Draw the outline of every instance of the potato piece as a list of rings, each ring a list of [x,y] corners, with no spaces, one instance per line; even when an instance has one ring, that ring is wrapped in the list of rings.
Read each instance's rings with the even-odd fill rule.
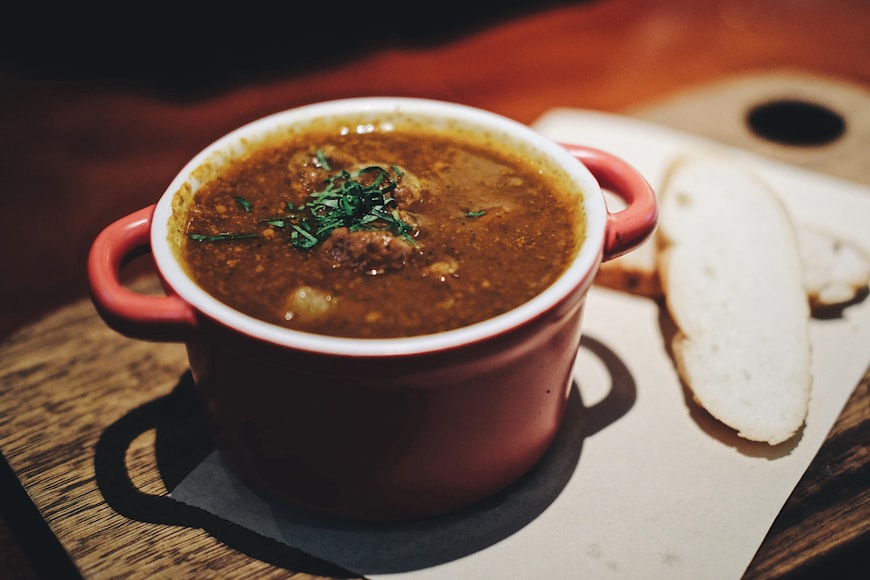
[[[285,306],[284,318],[289,321],[295,319],[307,321],[325,317],[332,311],[336,304],[335,298],[327,293],[308,286],[300,286],[293,291],[288,297]]]

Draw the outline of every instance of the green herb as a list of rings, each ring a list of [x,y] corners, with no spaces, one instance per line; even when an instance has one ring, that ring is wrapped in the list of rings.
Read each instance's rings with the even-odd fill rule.
[[[258,220],[274,228],[289,229],[291,242],[295,247],[306,249],[314,247],[329,237],[335,229],[345,227],[351,232],[365,230],[385,230],[416,245],[413,235],[414,226],[404,221],[396,207],[392,192],[397,188],[397,183],[386,169],[378,166],[368,166],[354,173],[342,170],[326,178],[323,189],[310,194],[309,201],[297,206],[290,202],[286,204],[290,214]],[[221,233],[213,235],[189,234],[190,240],[209,242],[255,238],[259,235],[255,233]],[[246,212],[251,213],[252,204],[242,196],[234,198]],[[330,168],[322,151],[318,149],[317,158],[325,169]],[[391,166],[397,177],[402,175],[400,167]]]
[[[291,242],[294,246],[305,249],[311,248],[318,244],[321,241],[301,226],[292,225],[293,229],[291,233]]]
[[[250,213],[252,210],[252,204],[248,200],[243,197],[238,196],[234,198],[234,199],[242,208],[246,213]]]
[[[391,194],[397,186],[387,170],[378,166],[368,166],[352,174],[343,170],[326,178],[324,189],[310,194],[310,200],[299,208],[303,214],[293,226],[294,231],[291,235],[291,244],[301,248],[311,248],[329,237],[335,229],[344,227],[351,231],[370,230],[386,230],[413,243],[413,226],[404,221],[395,207],[395,201]]]
[[[319,149],[316,152],[316,158],[318,163],[320,167],[327,171],[331,171],[331,167],[323,151]]]
[[[479,211],[469,211],[465,213],[466,217],[471,218],[475,218],[480,217],[486,214],[486,210],[481,210]]]
[[[196,241],[213,242],[218,241],[235,240],[242,239],[257,238],[259,234],[253,233],[220,233],[213,235],[189,234],[189,239]]]

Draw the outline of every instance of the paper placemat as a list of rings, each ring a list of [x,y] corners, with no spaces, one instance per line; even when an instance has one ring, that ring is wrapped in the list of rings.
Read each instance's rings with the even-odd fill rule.
[[[811,461],[870,362],[870,300],[848,307],[840,318],[811,321],[813,391],[806,427],[791,441],[776,447],[744,441],[693,404],[683,389],[667,351],[668,319],[654,301],[594,286],[588,298],[584,330],[566,422],[554,447],[530,474],[502,494],[456,514],[426,521],[385,525],[347,523],[302,513],[262,499],[232,476],[215,452],[170,493],[176,499],[202,508],[252,530],[371,578],[557,578],[561,577],[630,578],[740,578],[776,516]],[[754,168],[781,195],[798,224],[822,227],[870,249],[870,188],[806,171],[638,120],[590,111],[552,110],[533,126],[558,141],[590,145],[615,153],[636,166],[657,189],[670,162],[680,154],[708,149],[732,155]]]

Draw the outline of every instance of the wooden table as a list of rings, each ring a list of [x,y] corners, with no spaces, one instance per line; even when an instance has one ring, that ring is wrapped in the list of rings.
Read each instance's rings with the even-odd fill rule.
[[[3,130],[0,227],[4,233],[0,287],[0,335],[2,339],[0,425],[5,460],[1,503],[10,527],[0,527],[0,576],[24,577],[70,572],[88,576],[207,576],[240,573],[282,578],[290,571],[331,573],[276,545],[258,543],[231,526],[215,530],[164,524],[159,505],[139,506],[122,493],[106,498],[105,489],[127,490],[124,480],[96,483],[94,460],[125,463],[137,489],[162,494],[183,466],[160,465],[162,445],[146,413],[123,425],[143,431],[125,448],[107,446],[105,432],[132,411],[184,400],[184,352],[178,345],[147,345],[121,339],[100,325],[85,297],[84,259],[91,240],[109,222],[154,201],[181,166],[207,143],[242,123],[288,107],[337,97],[390,94],[439,98],[482,107],[528,123],[554,106],[588,108],[644,116],[704,135],[729,140],[717,109],[674,115],[672,94],[734,75],[787,69],[837,78],[864,90],[870,87],[870,7],[862,0],[833,3],[821,1],[718,2],[605,0],[583,3],[501,2],[499,11],[444,2],[421,23],[404,9],[391,5],[378,20],[360,12],[343,21],[317,14],[313,26],[287,14],[184,15],[175,23],[150,13],[114,26],[80,11],[36,27],[37,15],[23,14],[2,42],[0,126]],[[747,577],[839,577],[868,571],[864,549],[870,540],[870,488],[867,484],[870,431],[870,376],[865,375],[818,455],[785,506],[747,572]],[[786,147],[780,153],[810,167],[868,183],[870,169],[855,164],[814,166],[813,157]],[[100,385],[101,370],[109,361],[124,366],[122,381]],[[147,264],[132,269],[142,284],[150,284]],[[197,441],[186,441],[189,458],[201,450]],[[161,550],[141,550],[144,542]],[[57,41],[46,45],[42,33]]]

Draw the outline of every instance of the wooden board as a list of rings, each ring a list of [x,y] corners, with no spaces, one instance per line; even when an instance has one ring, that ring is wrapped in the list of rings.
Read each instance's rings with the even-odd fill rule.
[[[290,570],[300,577],[341,576],[343,571],[196,510],[181,510],[165,493],[206,450],[191,399],[183,346],[128,341],[104,326],[88,301],[80,301],[57,311],[14,335],[0,347],[0,449],[17,481],[75,569],[90,578],[114,575],[146,577],[170,570],[175,577],[222,576],[286,577]],[[747,577],[766,577],[796,570],[809,574],[820,567],[832,573],[845,552],[857,552],[868,537],[866,522],[870,520],[870,492],[865,484],[868,466],[866,443],[870,438],[870,372],[864,376],[817,457],[780,514],[747,573]],[[701,117],[724,113],[723,103],[740,104],[730,91],[760,84],[773,95],[811,80],[790,75],[777,80],[772,77],[749,78],[631,112],[636,116],[685,130],[709,126]],[[755,137],[711,135],[733,144],[770,155],[772,146],[776,157],[867,183],[869,168],[857,163],[831,164],[830,157],[816,163],[807,151],[758,143]],[[156,291],[156,280],[148,276],[139,281],[143,290]],[[753,100],[765,96],[753,91]]]

